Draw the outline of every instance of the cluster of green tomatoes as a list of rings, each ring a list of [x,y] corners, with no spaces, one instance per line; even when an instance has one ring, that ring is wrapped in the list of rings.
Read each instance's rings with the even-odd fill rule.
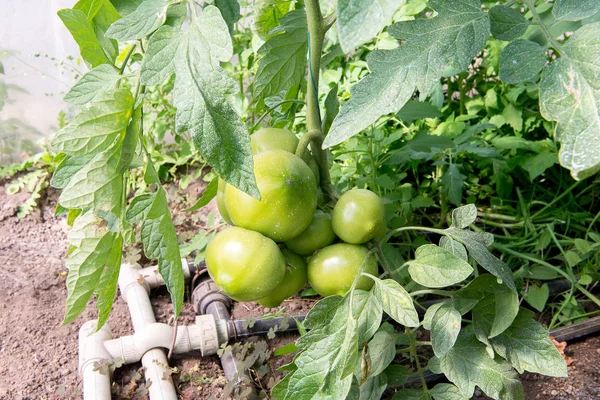
[[[352,189],[341,196],[330,214],[323,205],[323,194],[319,186],[319,168],[308,150],[302,158],[295,155],[299,140],[293,133],[283,129],[267,128],[258,131],[251,136],[255,178],[262,200],[257,200],[219,178],[217,202],[222,217],[231,225],[216,235],[208,245],[206,252],[206,263],[209,273],[219,287],[232,298],[239,301],[255,301],[266,307],[275,307],[304,287],[307,281],[320,296],[343,295],[348,291],[364,264],[363,272],[377,276],[377,261],[364,244],[372,239],[379,239],[385,235],[384,208],[380,198],[370,190]],[[373,283],[370,278],[361,276],[355,288],[369,290]]]

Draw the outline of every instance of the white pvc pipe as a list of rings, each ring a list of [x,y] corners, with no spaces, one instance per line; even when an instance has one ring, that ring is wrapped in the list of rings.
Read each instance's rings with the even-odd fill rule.
[[[152,266],[141,269],[139,272],[151,289],[161,287],[159,286],[165,285],[165,282],[158,270],[158,266]],[[188,267],[188,262],[185,258],[181,259],[183,274],[184,272],[184,279],[187,280],[190,278],[190,270]]]
[[[140,273],[141,269],[139,265],[122,264],[119,278],[119,286],[122,296],[128,305],[134,329],[136,332],[144,330],[146,326],[156,323],[155,317],[149,297],[149,285],[141,277]],[[145,369],[144,373],[147,384],[149,396],[151,400],[177,400],[178,398],[171,376],[171,370],[168,365],[166,356],[163,350],[159,349],[152,349],[144,354],[141,359],[142,364]]]
[[[83,324],[79,332],[79,372],[83,380],[83,395],[85,400],[111,400],[111,387],[110,374],[107,367],[112,358],[103,345],[105,341],[112,339],[112,335],[106,323],[99,331],[94,333],[97,325],[97,320],[90,320]],[[96,363],[100,364],[105,363],[106,368],[96,368]]]
[[[160,323],[155,323],[145,326],[142,330],[138,330],[134,335],[126,336],[104,342],[104,346],[113,359],[122,360],[126,364],[140,361],[145,353],[154,348],[163,348],[170,349],[173,344],[174,327]],[[219,320],[219,326],[212,315],[206,315],[196,321],[195,325],[177,327],[177,334],[173,349],[173,353],[177,354],[186,353],[196,350],[200,350],[203,356],[216,354],[220,344],[227,341],[227,336],[219,335],[219,331],[226,331],[226,322]]]

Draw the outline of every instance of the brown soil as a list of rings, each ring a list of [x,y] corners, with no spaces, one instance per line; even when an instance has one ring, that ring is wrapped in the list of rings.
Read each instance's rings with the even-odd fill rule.
[[[69,228],[63,218],[55,218],[53,214],[58,194],[51,189],[43,202],[43,207],[22,220],[16,217],[17,206],[28,196],[25,192],[9,197],[0,186],[0,306],[0,399],[81,399],[81,380],[78,374],[78,329],[85,320],[96,318],[95,306],[90,305],[76,321],[66,326],[61,326],[66,299],[64,258],[67,248],[66,234]],[[565,353],[574,360],[569,369],[569,378],[555,379],[526,374],[523,378],[527,399],[600,399],[600,337],[568,345]],[[198,353],[174,357],[171,362],[182,399],[224,398],[226,383],[217,356],[201,358]],[[203,211],[191,214],[180,212],[189,202],[193,202],[203,190],[202,185],[191,185],[182,196],[170,196],[176,226],[181,239],[188,239],[206,226],[207,212],[217,213],[213,204]],[[113,398],[146,399],[144,384],[140,374],[140,364],[118,368],[114,377]],[[115,337],[132,333],[127,306],[118,296],[108,323]],[[232,312],[233,318],[256,318],[273,311],[252,303],[236,303]],[[165,290],[157,290],[152,297],[157,319],[166,323],[171,315],[169,298]],[[283,303],[289,314],[305,314],[315,301],[296,298]],[[279,334],[267,344],[271,351],[295,340],[297,336],[289,334]],[[185,324],[193,322],[194,314],[191,305],[185,304],[180,323]],[[273,357],[267,363],[273,370],[291,360],[289,356]],[[263,379],[259,382],[264,388],[272,385],[274,380]]]

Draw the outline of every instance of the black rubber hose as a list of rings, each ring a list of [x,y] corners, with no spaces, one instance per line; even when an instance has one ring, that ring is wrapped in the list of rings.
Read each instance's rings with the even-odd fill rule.
[[[254,320],[247,320],[243,319],[239,320],[234,320],[229,326],[229,338],[236,340],[247,338],[251,336],[267,335],[270,330],[276,328],[277,332],[285,332],[296,331],[298,330],[297,321],[301,322],[307,317],[304,315],[298,315],[290,317],[280,317],[264,320],[260,319]]]

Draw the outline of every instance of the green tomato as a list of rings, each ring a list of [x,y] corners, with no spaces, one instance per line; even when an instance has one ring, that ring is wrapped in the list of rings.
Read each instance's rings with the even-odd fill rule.
[[[350,289],[355,278],[360,271],[362,265],[368,254],[368,250],[365,246],[343,243],[326,246],[309,259],[308,268],[308,280],[315,291],[319,294],[324,297],[332,295],[343,295]],[[378,267],[374,256],[370,254],[363,271],[377,277],[378,273]],[[358,281],[356,289],[369,290],[373,285],[373,280],[365,276],[361,276]]]
[[[254,155],[265,151],[279,149],[284,150],[290,153],[295,154],[299,141],[296,135],[288,130],[276,128],[263,128],[251,135],[251,148]],[[302,158],[312,170],[317,181],[317,187],[320,183],[320,175],[318,166],[311,153],[307,151],[304,154]]]
[[[281,251],[286,261],[287,266],[285,275],[283,280],[271,294],[261,299],[257,300],[258,303],[268,308],[273,308],[278,306],[286,299],[292,296],[305,286],[307,279],[307,268],[306,263],[303,258],[287,249],[280,250]]]
[[[225,205],[224,196],[224,190],[227,183],[223,179],[219,177],[218,180],[217,203],[218,210],[222,217],[228,224],[233,225],[233,224],[229,216],[229,214]]]
[[[285,129],[273,128],[262,128],[251,135],[251,149],[253,154],[257,154],[269,150],[279,149],[284,150],[290,153],[295,154],[299,141],[295,134]]]
[[[290,240],[302,232],[310,223],[316,209],[317,199],[317,188],[315,178],[309,167],[298,157],[288,152],[281,150],[270,150],[254,155],[254,172],[262,200],[257,200],[231,185],[227,184],[224,193],[224,202],[230,218],[234,225],[257,231],[274,240],[280,242]]]
[[[317,210],[314,214],[311,222],[307,228],[297,236],[285,243],[287,247],[296,253],[305,256],[312,255],[314,251],[329,245],[335,240],[336,236],[332,229],[331,216],[323,211]]]
[[[207,246],[206,253],[206,264],[209,273],[217,285],[223,289],[226,294],[235,300],[242,301],[254,301],[267,296],[275,290],[282,281],[286,272],[286,265],[284,257],[275,242],[259,233],[239,227],[228,227],[216,235]]]
[[[347,243],[358,244],[364,243],[374,238],[381,239],[385,234],[385,213],[381,198],[371,191],[363,189],[353,189],[343,194],[339,199],[334,208],[332,215],[332,223],[333,229],[337,236]]]

